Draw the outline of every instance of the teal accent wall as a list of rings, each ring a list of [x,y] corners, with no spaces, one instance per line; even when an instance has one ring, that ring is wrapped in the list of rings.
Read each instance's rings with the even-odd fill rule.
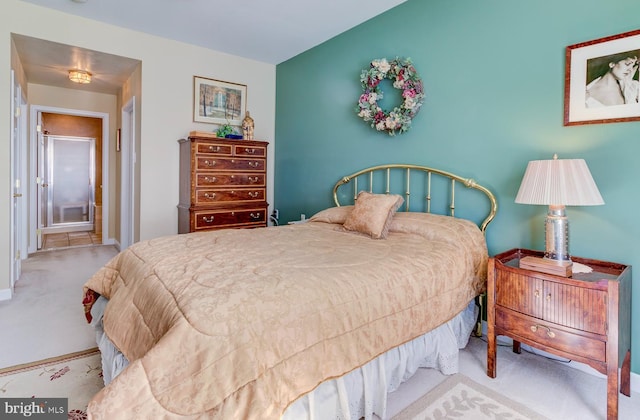
[[[499,207],[497,219],[488,227],[487,237],[490,255],[515,247],[544,249],[544,219],[547,207],[515,204],[514,199],[528,161],[553,157],[585,159],[606,203],[604,206],[567,208],[570,225],[570,254],[638,266],[635,277],[640,279],[640,218],[636,216],[640,207],[640,122],[563,126],[565,47],[574,44],[639,29],[640,2],[636,0],[612,0],[608,2],[585,0],[540,1],[488,0],[411,0],[277,66],[276,77],[275,207],[280,208],[281,222],[298,219],[301,213],[309,215],[332,204],[331,189],[339,177],[369,166],[385,163],[411,163],[437,167],[478,181],[495,192]],[[409,132],[392,138],[369,127],[354,111],[360,93],[359,74],[373,58],[411,57],[424,82],[427,97]],[[633,322],[633,371],[640,374],[640,322]],[[634,278],[632,319],[640,319],[640,285]]]

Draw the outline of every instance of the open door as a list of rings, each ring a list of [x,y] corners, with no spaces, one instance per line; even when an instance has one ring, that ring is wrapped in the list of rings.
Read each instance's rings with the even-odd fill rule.
[[[17,81],[12,69],[11,74],[11,172],[12,189],[11,224],[11,267],[10,292],[13,296],[15,284],[21,275],[21,260],[27,257],[26,244],[26,223],[27,217],[25,213],[27,208],[25,201],[27,197],[24,193],[25,166],[26,140],[26,112],[23,112],[27,102],[23,97],[21,86]]]

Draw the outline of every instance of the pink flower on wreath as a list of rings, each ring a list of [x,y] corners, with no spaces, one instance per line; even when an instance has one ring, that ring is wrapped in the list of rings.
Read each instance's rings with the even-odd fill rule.
[[[408,90],[404,90],[402,96],[405,98],[414,98],[416,94],[415,90],[413,89],[406,89]]]

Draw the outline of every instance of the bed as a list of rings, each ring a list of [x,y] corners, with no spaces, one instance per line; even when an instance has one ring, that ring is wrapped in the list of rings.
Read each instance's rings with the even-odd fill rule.
[[[485,291],[487,254],[484,232],[498,210],[491,191],[469,179],[426,166],[394,164],[371,167],[341,178],[332,189],[335,205],[318,212],[305,223],[254,229],[232,229],[169,236],[136,243],[116,256],[85,283],[83,303],[87,320],[95,326],[98,344],[102,353],[106,386],[89,402],[88,413],[93,418],[286,418],[385,418],[387,394],[421,367],[434,367],[446,374],[456,373],[458,349],[464,347],[476,324],[478,310],[475,299]],[[455,215],[460,201],[470,208],[465,214],[476,222]],[[459,198],[460,192],[469,192],[470,198]],[[444,204],[436,204],[435,197],[443,197]],[[445,209],[445,215],[436,214],[438,209]]]

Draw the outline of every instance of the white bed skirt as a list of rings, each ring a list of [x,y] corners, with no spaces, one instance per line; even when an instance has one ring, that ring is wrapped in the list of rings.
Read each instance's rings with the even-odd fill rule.
[[[282,416],[283,420],[359,419],[373,419],[374,414],[381,418],[386,418],[386,409],[387,393],[394,391],[420,368],[435,368],[445,375],[458,373],[458,354],[460,349],[466,346],[477,319],[478,309],[473,299],[464,310],[448,322],[428,333],[383,354],[363,366],[352,371],[344,376],[321,383],[317,388],[292,403]],[[100,296],[91,309],[92,325],[96,330],[96,340],[102,355],[103,378],[106,385],[128,365],[126,358],[115,347],[107,337],[102,328],[102,316],[107,300]]]

